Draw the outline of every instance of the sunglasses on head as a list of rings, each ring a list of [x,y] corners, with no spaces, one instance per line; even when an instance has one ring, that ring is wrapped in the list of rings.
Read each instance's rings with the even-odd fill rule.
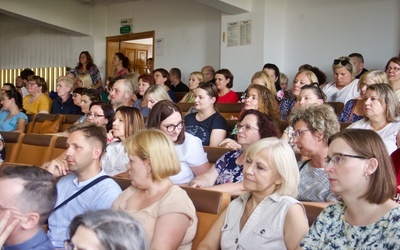
[[[346,59],[342,60],[336,59],[334,61],[334,65],[342,64],[340,65],[345,66],[351,63],[350,62],[350,61]]]

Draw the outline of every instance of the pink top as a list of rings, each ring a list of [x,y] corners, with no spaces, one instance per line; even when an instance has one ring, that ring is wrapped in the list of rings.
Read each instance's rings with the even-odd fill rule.
[[[234,91],[230,90],[228,93],[223,96],[218,96],[218,100],[217,103],[236,103],[240,100],[239,99],[237,95]]]

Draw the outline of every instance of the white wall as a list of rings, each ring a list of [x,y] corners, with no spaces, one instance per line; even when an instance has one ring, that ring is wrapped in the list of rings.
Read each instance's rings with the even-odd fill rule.
[[[155,67],[162,67],[168,70],[173,67],[179,67],[183,74],[183,82],[188,83],[189,74],[193,71],[200,70],[205,65],[211,65],[218,69],[220,61],[220,11],[211,8],[193,1],[185,0],[155,0],[151,1],[141,1],[109,6],[108,11],[108,19],[107,30],[108,36],[119,35],[120,19],[125,18],[132,18],[134,25],[134,32],[155,31],[156,38],[164,38],[164,52],[162,56],[155,56]]]

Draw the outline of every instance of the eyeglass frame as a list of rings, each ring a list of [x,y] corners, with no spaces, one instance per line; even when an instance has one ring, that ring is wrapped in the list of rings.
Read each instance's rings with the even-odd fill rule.
[[[334,154],[330,157],[328,156],[323,159],[323,165],[325,169],[331,162],[333,165],[338,166],[343,162],[343,157],[347,157],[359,159],[369,159],[369,157],[364,156],[354,155],[339,153],[335,153],[337,154]],[[335,158],[339,159],[338,160],[337,162],[332,162],[333,161],[331,160]]]
[[[388,71],[393,70],[394,72],[398,72],[400,70],[400,66],[399,68],[397,67],[386,67],[385,71]]]
[[[183,121],[179,122],[179,123],[175,125],[171,124],[167,125],[161,124],[160,125],[166,128],[167,132],[172,133],[176,130],[176,129],[181,130],[184,128],[184,121]],[[171,129],[172,127],[172,131]]]
[[[254,130],[259,131],[259,128],[256,128],[251,126],[247,124],[248,125],[242,125],[241,123],[237,123],[236,126],[237,131],[240,131],[238,130],[242,129],[246,132],[248,132],[250,130]]]
[[[100,117],[105,117],[105,115],[93,114],[95,113],[89,112],[87,115],[87,117],[91,117],[92,116],[96,119]]]
[[[300,137],[304,132],[308,131],[312,132],[313,131],[309,129],[306,129],[302,130],[297,130],[293,132],[293,137]]]

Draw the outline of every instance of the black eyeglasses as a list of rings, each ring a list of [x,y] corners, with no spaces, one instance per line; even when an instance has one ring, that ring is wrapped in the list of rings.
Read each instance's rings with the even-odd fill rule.
[[[87,114],[87,117],[92,117],[96,119],[100,117],[104,117],[106,115],[103,115],[92,113],[91,112]]]
[[[175,131],[175,129],[181,130],[182,128],[183,130],[184,125],[184,121],[181,121],[181,122],[175,125],[171,124],[172,125],[166,125],[160,124],[165,127],[169,133],[171,133]]]
[[[368,157],[362,156],[353,155],[345,154],[339,154],[341,153],[332,155],[332,157],[328,157],[324,158],[324,164],[323,162],[325,169],[331,162],[336,166],[340,166],[343,162],[343,158],[346,157],[361,159],[369,159]]]
[[[337,59],[334,60],[334,65],[342,64],[340,65],[345,66],[351,63],[350,62],[350,61],[346,59],[343,60]]]

